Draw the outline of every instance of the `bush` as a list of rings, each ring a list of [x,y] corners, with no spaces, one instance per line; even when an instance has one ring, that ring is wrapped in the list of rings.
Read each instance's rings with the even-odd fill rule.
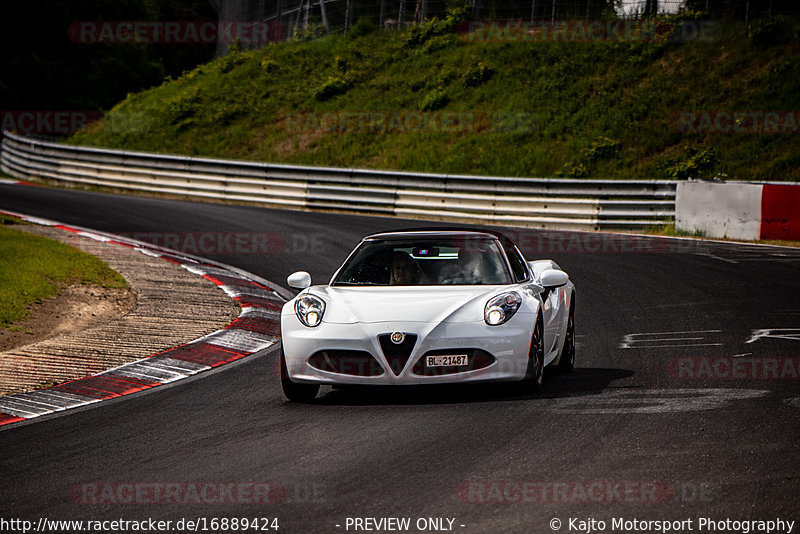
[[[340,94],[344,94],[351,87],[350,83],[343,79],[335,77],[329,77],[325,83],[317,89],[314,95],[315,98],[320,101],[325,101]]]
[[[456,38],[453,34],[448,34],[444,35],[436,36],[425,42],[421,49],[422,53],[427,54],[449,47],[458,42]]]
[[[556,172],[556,176],[560,176],[574,178],[585,178],[589,176],[588,168],[582,163],[577,163],[571,162],[564,165],[560,170]]]
[[[752,42],[755,46],[763,48],[786,43],[792,40],[793,36],[793,26],[789,20],[781,16],[770,18],[760,19],[752,23],[749,30],[749,36]]]
[[[704,177],[708,177],[715,168],[719,162],[717,151],[713,148],[704,148],[700,149],[689,146],[684,147],[687,157],[680,159],[669,159],[661,163],[659,167],[667,178],[679,180],[694,179]]]
[[[621,146],[621,142],[617,140],[606,137],[600,137],[592,142],[590,146],[581,150],[581,154],[583,161],[592,162],[602,159],[608,158],[614,155]]]
[[[264,58],[260,64],[263,71],[268,74],[273,73],[277,71],[279,67],[278,62],[272,59]]]
[[[413,48],[424,44],[431,39],[435,37],[454,33],[459,24],[467,19],[469,12],[469,6],[465,4],[449,8],[447,16],[441,20],[435,18],[427,20],[415,25],[403,35],[403,48]]]
[[[462,77],[462,83],[464,87],[477,87],[481,85],[492,77],[494,71],[481,62],[475,62]]]
[[[449,103],[449,98],[443,90],[439,89],[435,89],[426,95],[423,100],[420,107],[421,111],[434,111],[442,108]]]
[[[228,55],[223,57],[218,60],[219,67],[222,73],[227,73],[231,71],[236,67],[244,62],[246,58],[244,54],[234,48],[234,45],[231,45],[230,52]]]
[[[296,41],[308,41],[316,39],[323,36],[326,32],[324,26],[321,24],[310,24],[305,28],[294,27],[292,31],[292,39]]]
[[[348,31],[347,36],[348,38],[355,39],[372,33],[375,31],[375,27],[369,19],[365,18],[360,18]]]

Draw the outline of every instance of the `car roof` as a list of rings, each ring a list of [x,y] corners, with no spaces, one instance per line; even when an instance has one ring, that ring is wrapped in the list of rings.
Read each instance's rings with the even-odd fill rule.
[[[513,241],[501,232],[495,230],[447,228],[415,228],[389,231],[376,233],[365,236],[362,240],[378,240],[376,239],[388,240],[429,237],[480,237],[499,240],[503,244],[509,244],[514,245]]]

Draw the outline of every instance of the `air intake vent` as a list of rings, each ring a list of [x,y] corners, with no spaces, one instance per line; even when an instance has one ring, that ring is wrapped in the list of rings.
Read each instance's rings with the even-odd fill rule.
[[[328,350],[315,353],[308,361],[311,366],[324,371],[346,375],[371,377],[372,376],[379,376],[384,373],[383,369],[379,362],[369,353],[364,351],[348,350]]]
[[[381,334],[378,337],[383,353],[392,371],[396,376],[401,373],[407,362],[415,345],[418,336],[414,334],[405,334],[403,341],[398,344],[394,343],[391,338],[392,334]]]

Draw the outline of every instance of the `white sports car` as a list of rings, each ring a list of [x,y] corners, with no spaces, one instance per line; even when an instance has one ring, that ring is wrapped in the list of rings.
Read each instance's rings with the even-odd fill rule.
[[[467,230],[414,230],[375,234],[365,237],[327,284],[312,286],[309,273],[301,271],[288,276],[287,283],[302,292],[283,306],[281,317],[282,347],[280,359],[282,388],[290,401],[309,402],[315,398],[321,385],[401,385],[487,381],[524,381],[535,391],[541,391],[544,367],[551,364],[563,370],[572,370],[575,358],[574,301],[575,289],[567,274],[551,259],[526,262],[516,246],[501,233]]]

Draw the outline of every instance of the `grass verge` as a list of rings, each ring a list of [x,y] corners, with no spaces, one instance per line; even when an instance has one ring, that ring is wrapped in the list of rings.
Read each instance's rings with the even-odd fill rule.
[[[26,233],[9,227],[16,221],[12,218],[3,216],[0,228],[0,328],[5,328],[28,317],[30,305],[56,294],[63,285],[76,283],[97,285],[108,288],[124,288],[128,287],[123,277],[98,258],[60,242]]]

